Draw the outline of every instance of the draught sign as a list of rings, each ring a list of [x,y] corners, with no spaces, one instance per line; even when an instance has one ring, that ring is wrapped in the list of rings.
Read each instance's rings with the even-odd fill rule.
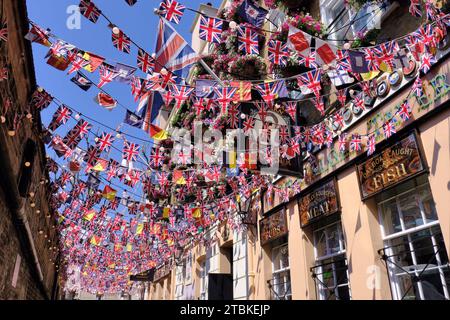
[[[424,170],[424,166],[418,146],[415,134],[411,133],[410,135],[361,164],[357,168],[362,198],[365,199],[372,196],[388,187],[392,187],[400,182],[417,174]]]

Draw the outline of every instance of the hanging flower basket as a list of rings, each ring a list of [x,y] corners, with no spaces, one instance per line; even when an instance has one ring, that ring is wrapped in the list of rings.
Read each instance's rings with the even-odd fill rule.
[[[259,80],[264,78],[267,74],[267,66],[264,59],[257,55],[247,55],[237,58],[229,67],[229,73],[233,79],[242,80]]]

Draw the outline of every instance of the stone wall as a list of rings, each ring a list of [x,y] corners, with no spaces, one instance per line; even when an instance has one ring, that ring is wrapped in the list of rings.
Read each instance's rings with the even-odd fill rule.
[[[39,111],[28,109],[28,102],[36,87],[31,45],[24,37],[29,29],[25,0],[1,0],[0,5],[0,20],[8,22],[8,42],[0,42],[0,66],[8,69],[8,79],[0,82],[0,113],[5,116],[5,123],[0,123],[0,164],[2,168],[0,183],[0,271],[0,299],[50,299],[56,295],[57,246],[58,247],[54,218],[48,204],[49,195],[48,188],[48,174],[45,169],[46,159],[45,149],[40,137],[41,125]],[[26,142],[32,140],[36,146],[36,152],[32,166],[32,172],[29,192],[34,192],[34,196],[20,197],[18,183],[24,166],[23,157]],[[14,135],[9,134],[13,128],[14,116],[19,112],[24,114],[31,113],[32,119],[24,118],[18,122]],[[10,108],[5,108],[9,100]]]

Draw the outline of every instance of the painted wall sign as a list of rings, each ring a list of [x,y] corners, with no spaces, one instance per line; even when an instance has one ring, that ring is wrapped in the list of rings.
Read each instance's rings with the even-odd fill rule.
[[[363,199],[370,197],[389,187],[393,186],[423,171],[425,167],[421,157],[417,141],[414,132],[392,146],[384,150],[379,154],[370,158],[363,163],[357,166],[358,177],[360,185],[361,195]]]
[[[260,238],[262,246],[273,240],[280,238],[288,233],[286,214],[284,209],[275,213],[260,221]]]
[[[312,191],[299,199],[299,206],[300,218],[301,226],[304,227],[317,220],[323,217],[336,213],[340,210],[339,199],[336,182],[334,179]]]

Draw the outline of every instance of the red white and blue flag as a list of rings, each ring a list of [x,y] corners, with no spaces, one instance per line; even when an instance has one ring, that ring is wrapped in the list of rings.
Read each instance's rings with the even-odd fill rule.
[[[307,88],[307,90],[301,92],[308,93],[313,92],[316,96],[320,96],[321,84],[321,70],[319,69],[315,69],[311,71],[303,74],[298,77],[298,83],[300,87]]]
[[[238,36],[239,46],[239,50],[247,54],[254,54],[258,55],[259,53],[259,48],[258,33],[257,33],[250,28],[248,27],[239,27],[238,29],[239,33]]]
[[[199,56],[177,32],[169,25],[165,19],[161,18],[159,24],[155,58],[156,62],[155,68],[155,72],[160,72],[163,68],[163,67],[170,71],[177,76],[177,81],[179,82],[187,77],[192,66],[199,60]]]
[[[206,17],[202,15],[200,18],[200,26],[199,35],[200,39],[201,39],[208,42],[216,43],[220,43],[221,41],[221,35],[223,26],[223,22],[222,20],[210,17]]]
[[[155,68],[155,62],[153,58],[148,53],[141,49],[138,50],[137,64],[141,71],[148,74],[152,74]]]
[[[139,155],[140,146],[136,144],[131,142],[126,141],[124,142],[123,155],[123,159],[127,160],[129,162],[136,161],[137,159],[138,153]]]
[[[172,85],[170,89],[172,96],[175,100],[175,108],[180,109],[184,102],[186,102],[189,98],[194,89],[193,87],[182,86]]]
[[[269,59],[272,64],[286,66],[288,57],[289,57],[289,51],[287,45],[282,43],[281,41],[275,40],[270,40],[268,45]]]
[[[231,101],[233,101],[233,98],[238,88],[234,87],[215,87],[214,90],[217,95],[217,97],[216,102],[220,105],[222,114],[226,114],[227,112],[228,107]]]
[[[160,9],[159,9],[164,18],[171,22],[173,22],[177,24],[179,24],[180,20],[183,15],[186,8],[185,6],[180,4],[176,1],[172,0],[164,0],[160,5]]]
[[[112,33],[112,40],[113,44],[118,50],[129,54],[131,51],[131,41],[129,37],[123,33],[124,32],[120,30],[117,34],[113,32]]]
[[[93,2],[89,0],[81,0],[79,6],[81,14],[89,20],[94,23],[96,23],[101,14],[101,10],[99,10]]]

